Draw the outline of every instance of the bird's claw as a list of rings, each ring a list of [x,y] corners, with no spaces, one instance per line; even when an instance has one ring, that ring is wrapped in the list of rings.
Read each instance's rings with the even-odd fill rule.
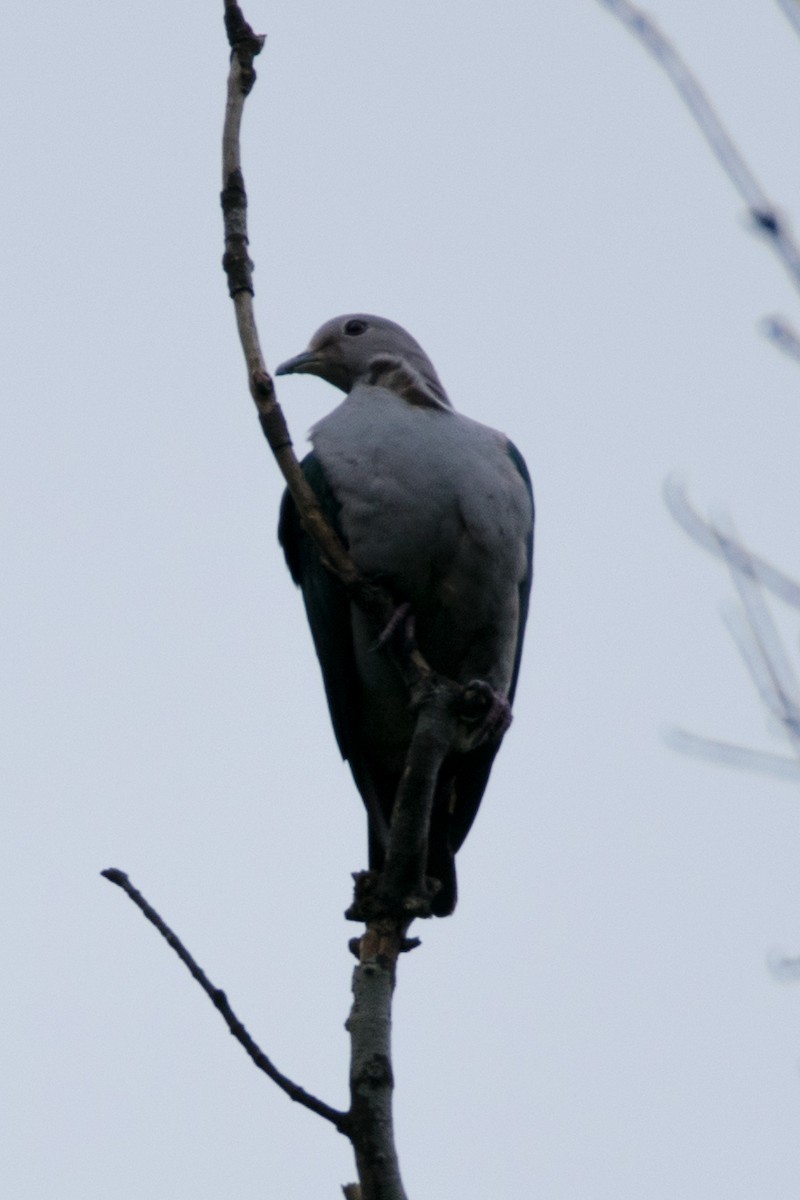
[[[512,720],[511,707],[506,697],[492,688],[489,684],[482,680],[471,680],[462,690],[459,707],[459,715],[465,722],[474,726],[473,743],[476,747],[486,741],[501,741]]]

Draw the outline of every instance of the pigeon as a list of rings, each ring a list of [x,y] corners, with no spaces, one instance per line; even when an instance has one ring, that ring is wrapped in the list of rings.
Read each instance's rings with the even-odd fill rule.
[[[351,314],[329,320],[312,337],[308,349],[277,367],[276,375],[313,374],[346,393],[344,401],[310,430],[313,449],[300,464],[323,510],[361,572],[391,593],[400,622],[410,623],[418,647],[433,670],[465,686],[474,682],[494,699],[483,740],[447,755],[437,778],[428,842],[427,876],[435,881],[431,906],[435,916],[451,915],[457,900],[455,857],[475,819],[514,700],[531,589],[534,509],[530,477],[521,454],[505,435],[455,411],[430,360],[417,342],[397,323],[369,314]],[[293,581],[301,588],[337,741],[367,810],[369,867],[378,872],[383,865],[394,802],[414,727],[408,691],[390,655],[387,633],[353,604],[303,528],[288,490],[282,500],[278,535]]]

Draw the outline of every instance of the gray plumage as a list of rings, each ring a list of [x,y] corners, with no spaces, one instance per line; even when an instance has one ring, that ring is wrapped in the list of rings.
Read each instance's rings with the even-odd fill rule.
[[[385,585],[398,604],[410,604],[419,648],[434,669],[460,683],[485,680],[503,702],[514,700],[531,582],[533,507],[529,478],[522,457],[503,434],[455,412],[430,361],[416,341],[398,325],[378,317],[356,314],[330,320],[313,336],[308,350],[279,367],[277,374],[312,373],[345,391],[348,397],[310,432],[314,451],[302,462],[306,475],[361,572]],[[323,567],[287,493],[283,499],[279,535],[293,579],[302,588],[339,746],[350,766],[368,812],[371,867],[381,867],[392,806],[413,728],[406,690],[386,653],[375,645],[380,632],[347,598],[337,580]],[[428,872],[442,884],[433,905],[438,916],[452,912],[456,897],[454,856],[474,820],[499,742],[491,740],[466,753],[451,753],[440,772],[430,834]]]

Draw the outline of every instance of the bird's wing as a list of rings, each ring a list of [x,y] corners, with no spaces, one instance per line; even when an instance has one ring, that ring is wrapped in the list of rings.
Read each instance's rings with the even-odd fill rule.
[[[453,796],[448,834],[450,849],[455,853],[464,842],[474,821],[490,775],[494,758],[500,745],[493,741],[455,759],[452,780]],[[518,624],[514,664],[508,696],[509,703],[513,702],[519,674],[532,580],[534,504],[531,480],[526,464],[519,450],[509,440],[508,454],[526,486],[531,506],[531,524],[527,544],[527,571],[519,586]]]
[[[354,752],[355,729],[353,723],[358,687],[353,643],[349,600],[342,585],[323,564],[316,548],[302,527],[294,501],[286,490],[281,503],[278,535],[292,578],[302,591],[308,619],[321,669],[334,732],[343,758],[350,759]],[[340,507],[313,451],[302,460],[301,467],[329,522],[341,537],[338,515]]]
[[[535,514],[535,507],[531,479],[526,463],[520,452],[512,442],[508,440],[508,453],[510,458],[520,475],[526,487],[531,507],[531,523],[527,543],[527,571],[519,587],[519,609],[518,632],[515,659],[511,683],[508,697],[509,703],[513,702],[518,679],[525,634],[533,575],[533,549]]]

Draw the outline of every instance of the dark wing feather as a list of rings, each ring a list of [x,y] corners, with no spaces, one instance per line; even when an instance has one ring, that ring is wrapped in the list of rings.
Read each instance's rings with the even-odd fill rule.
[[[317,655],[320,663],[330,713],[338,745],[344,759],[349,759],[353,756],[355,731],[353,725],[358,688],[352,638],[349,600],[341,584],[321,562],[318,551],[302,527],[294,501],[286,490],[281,503],[278,536],[293,580],[301,589]],[[332,492],[318,460],[312,451],[302,460],[301,467],[332,527],[341,536],[338,519],[340,506]]]

